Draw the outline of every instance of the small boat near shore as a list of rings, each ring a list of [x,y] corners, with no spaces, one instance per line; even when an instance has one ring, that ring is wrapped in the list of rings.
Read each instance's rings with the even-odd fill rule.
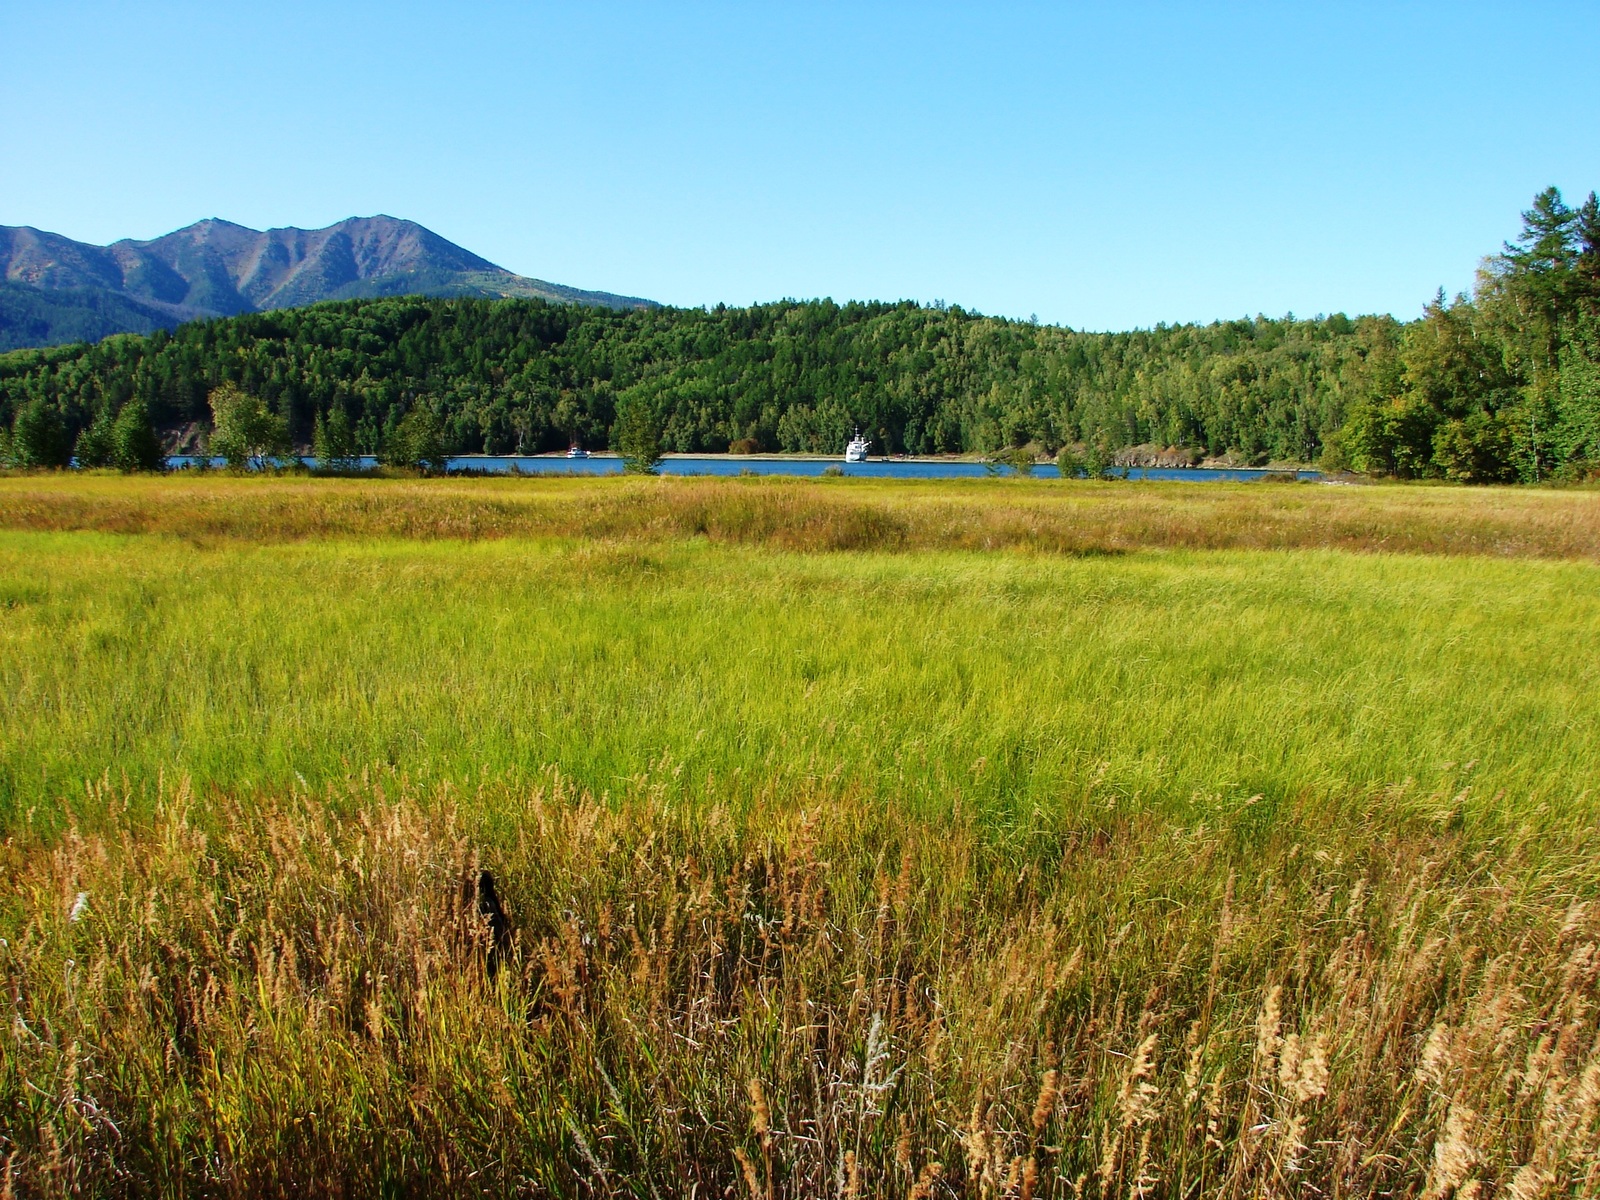
[[[663,474],[685,476],[734,476],[751,473],[772,476],[821,476],[830,468],[841,469],[838,455],[773,454],[769,455],[667,454],[659,467]],[[564,474],[597,475],[620,474],[623,470],[622,458],[603,451],[591,452],[580,449],[575,454],[570,451],[530,455],[454,455],[447,461],[448,472],[476,475],[503,474]],[[916,479],[983,479],[993,476],[992,467],[982,462],[953,456],[931,457],[869,457],[863,452],[861,459],[850,459],[852,477]],[[1325,478],[1320,471],[1307,468],[1275,470],[1240,467],[1135,467],[1116,468],[1119,478],[1150,481],[1195,482],[1301,481],[1350,482]],[[168,469],[222,469],[227,463],[219,457],[174,454],[167,459]],[[1057,464],[1042,463],[1033,470],[1035,481],[1060,478]],[[376,471],[380,465],[375,456],[363,455],[354,464],[358,471]],[[320,466],[316,459],[303,456],[300,461],[312,468]]]
[[[576,444],[571,445],[566,453],[565,457],[569,459],[588,459],[590,456],[589,451]]]
[[[857,429],[853,438],[847,446],[845,453],[845,462],[850,463],[863,463],[867,461],[870,444]]]

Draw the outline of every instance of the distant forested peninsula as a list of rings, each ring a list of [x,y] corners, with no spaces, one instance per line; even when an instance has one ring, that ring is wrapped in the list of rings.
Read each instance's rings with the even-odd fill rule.
[[[137,402],[165,438],[204,438],[212,390],[229,383],[264,400],[302,446],[337,411],[361,452],[379,453],[413,411],[435,423],[450,453],[512,453],[608,444],[623,412],[638,405],[659,428],[665,449],[684,452],[743,450],[838,453],[858,426],[879,452],[920,454],[1087,447],[1109,454],[1132,447],[1167,447],[1195,458],[1310,462],[1394,475],[1494,482],[1587,472],[1600,462],[1600,218],[1594,194],[1573,210],[1553,187],[1535,198],[1518,239],[1484,262],[1473,297],[1437,298],[1411,323],[1384,317],[1257,318],[1099,334],[981,315],[956,306],[792,300],[743,308],[621,310],[535,301],[401,297],[339,302],[183,324],[178,330],[0,355],[0,427],[10,431],[1,449],[18,465],[46,465],[40,445],[61,460],[77,439]]]

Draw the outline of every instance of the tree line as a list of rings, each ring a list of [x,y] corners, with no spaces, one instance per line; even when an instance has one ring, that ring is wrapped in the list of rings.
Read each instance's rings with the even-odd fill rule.
[[[1518,238],[1484,261],[1473,296],[1438,297],[1411,323],[1384,317],[1256,318],[1101,334],[998,318],[943,305],[786,301],[743,308],[614,310],[529,300],[490,301],[413,296],[342,302],[192,323],[171,331],[0,355],[0,452],[16,465],[99,464],[129,466],[131,429],[195,441],[236,434],[241,411],[284,446],[423,463],[460,453],[534,453],[579,444],[598,449],[643,431],[669,452],[749,450],[839,453],[857,428],[883,453],[1063,451],[1097,462],[1134,446],[1177,448],[1195,458],[1229,455],[1246,462],[1296,461],[1404,476],[1496,481],[1588,472],[1600,461],[1600,220],[1594,195],[1573,210],[1553,187],[1536,197]]]

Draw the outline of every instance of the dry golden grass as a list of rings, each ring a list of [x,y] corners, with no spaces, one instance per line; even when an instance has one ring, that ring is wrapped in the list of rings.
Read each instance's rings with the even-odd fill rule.
[[[1594,559],[1600,556],[1600,490],[1263,484],[1018,481],[945,481],[664,478],[471,479],[403,480],[174,476],[161,479],[66,475],[0,477],[0,529],[84,530],[262,541],[333,537],[480,538],[502,537],[705,538],[799,550],[1018,549],[1073,553],[1122,552],[1145,548],[1242,549],[1328,548],[1360,551]]]
[[[1573,827],[1475,845],[1431,820],[1292,814],[1266,839],[1145,819],[1035,826],[1001,845],[967,822],[930,825],[849,801],[738,818],[719,808],[689,816],[646,785],[605,807],[554,779],[518,794],[420,792],[401,779],[369,777],[327,794],[244,799],[171,794],[148,827],[3,848],[9,893],[4,966],[14,1009],[0,1064],[8,1175],[28,1193],[705,1195],[806,1196],[1578,1196],[1600,1189],[1600,906],[1593,830]],[[510,960],[491,982],[471,885],[481,867],[493,867],[516,927]]]

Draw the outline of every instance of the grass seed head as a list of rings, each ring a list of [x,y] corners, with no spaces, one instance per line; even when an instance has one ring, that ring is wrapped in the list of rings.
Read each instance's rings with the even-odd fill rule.
[[[1051,1068],[1044,1073],[1031,1117],[1031,1124],[1035,1137],[1042,1135],[1053,1111],[1060,1094],[1059,1083],[1059,1069]]]

